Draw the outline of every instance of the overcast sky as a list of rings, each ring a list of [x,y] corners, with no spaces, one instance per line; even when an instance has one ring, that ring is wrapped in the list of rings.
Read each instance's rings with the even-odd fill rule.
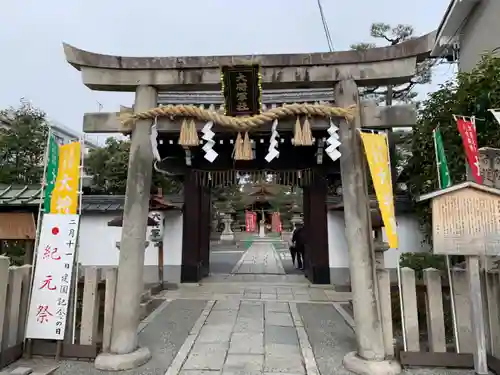
[[[82,84],[79,72],[66,63],[62,48],[63,41],[82,49],[98,53],[134,56],[160,56],[319,52],[328,51],[316,0],[129,0],[1,0],[0,27],[0,108],[18,104],[21,97],[28,99],[36,106],[46,111],[49,117],[76,130],[81,130],[83,113],[99,111],[97,102],[102,103],[104,111],[116,111],[120,104],[131,105],[134,95],[126,93],[92,92]],[[335,50],[348,49],[350,44],[363,41],[370,42],[369,29],[372,22],[405,23],[413,25],[420,36],[437,28],[450,0],[322,0]],[[437,71],[433,85],[422,90],[428,91],[451,76],[454,66],[442,66]]]

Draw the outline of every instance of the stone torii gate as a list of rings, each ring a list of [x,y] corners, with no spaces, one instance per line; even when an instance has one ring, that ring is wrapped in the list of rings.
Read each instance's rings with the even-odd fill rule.
[[[357,107],[349,120],[340,118],[340,164],[354,312],[356,329],[357,353],[348,353],[344,359],[344,366],[353,372],[367,374],[393,374],[401,371],[398,364],[386,358],[374,266],[374,254],[364,157],[358,131],[362,127],[382,129],[415,125],[415,109],[412,105],[380,107],[372,103],[359,103],[358,87],[397,85],[408,82],[415,74],[417,62],[427,59],[436,34],[432,33],[397,45],[360,51],[350,51],[304,54],[188,57],[127,57],[103,55],[89,52],[64,44],[64,51],[68,62],[81,72],[83,83],[92,90],[135,92],[134,114],[139,114],[158,106],[158,92],[219,90],[221,81],[221,67],[242,64],[259,64],[263,91],[296,88],[334,88],[335,105],[344,108]],[[140,366],[152,356],[147,348],[138,348],[137,329],[139,322],[139,306],[142,289],[145,238],[153,159],[150,136],[153,119],[149,116],[139,116],[135,120],[123,123],[117,113],[85,113],[84,118],[84,131],[88,133],[120,133],[131,134],[131,142],[117,287],[111,341],[111,353],[101,354],[96,360],[96,367],[103,370],[122,370]],[[180,121],[168,117],[157,118],[158,133],[179,133]],[[329,119],[315,117],[311,122],[312,131],[325,130],[329,127]],[[280,129],[293,130],[294,117],[280,122]],[[267,123],[258,128],[259,132],[270,132],[271,124]],[[195,118],[196,130],[200,130],[206,122]],[[227,128],[214,125],[214,132],[228,132]]]

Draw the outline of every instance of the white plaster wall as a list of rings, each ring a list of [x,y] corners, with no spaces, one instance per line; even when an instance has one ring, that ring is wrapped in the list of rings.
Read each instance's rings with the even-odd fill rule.
[[[164,239],[164,265],[181,266],[182,262],[182,247],[183,225],[183,219],[182,212],[178,211],[167,211],[165,214]]]
[[[428,245],[424,243],[424,237],[419,228],[418,219],[414,216],[410,214],[397,215],[397,225],[399,244],[399,249],[390,249],[385,254],[385,264],[387,268],[396,268],[399,254],[403,252],[412,252],[429,251]],[[345,224],[343,212],[333,211],[329,211],[327,216],[328,220],[328,230],[329,258],[330,268],[349,268],[348,248],[345,233]],[[387,240],[384,229],[383,234],[384,241]]]
[[[79,235],[79,250],[78,257],[79,263],[83,266],[118,266],[119,256],[119,250],[115,247],[116,242],[121,240],[121,227],[110,227],[106,224],[117,215],[113,214],[101,213],[103,214],[85,214],[81,216]],[[164,238],[164,256],[165,276],[168,281],[173,281],[167,274],[172,265],[180,269],[182,258],[182,229],[183,223],[181,211],[166,211],[165,215]],[[145,266],[158,266],[158,252],[157,247],[150,243],[148,247],[145,251]],[[147,228],[147,239],[149,239],[151,228]],[[148,275],[145,275],[145,279],[148,279]],[[152,270],[145,272],[149,274]]]

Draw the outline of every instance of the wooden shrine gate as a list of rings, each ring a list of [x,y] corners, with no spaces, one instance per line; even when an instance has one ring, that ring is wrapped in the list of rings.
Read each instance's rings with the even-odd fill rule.
[[[216,171],[259,170],[286,171],[311,170],[314,176],[323,176],[304,185],[304,207],[312,255],[309,278],[317,282],[327,282],[325,266],[328,262],[328,251],[325,201],[328,182],[341,178],[358,350],[345,356],[344,365],[353,372],[391,374],[398,372],[398,364],[386,358],[374,268],[373,247],[364,157],[358,133],[361,128],[382,129],[413,126],[415,122],[415,107],[411,105],[380,107],[373,103],[360,103],[358,87],[406,84],[416,74],[416,63],[428,57],[436,34],[432,33],[394,46],[366,50],[305,54],[150,58],[101,55],[64,45],[67,61],[81,72],[83,83],[92,90],[136,92],[134,108],[114,113],[89,113],[84,115],[84,132],[123,133],[132,135],[116,296],[110,354],[97,357],[96,367],[105,370],[137,367],[151,358],[147,348],[137,348],[137,317],[142,285],[144,246],[153,160],[151,138],[158,138],[160,155],[164,162],[157,167],[183,177],[185,185],[185,215],[183,243],[183,280],[195,281],[207,273],[208,225],[209,206],[208,189],[202,178],[211,179]],[[324,141],[333,124],[339,127],[340,159],[333,161],[327,156]],[[325,104],[290,98],[287,91],[300,89],[306,96],[315,90],[327,89],[331,97]],[[279,157],[266,162],[273,131],[279,131]],[[160,99],[172,92],[182,92],[186,101],[159,107]],[[209,92],[219,94],[203,108],[189,104]],[[272,96],[283,98],[280,103],[266,107]],[[200,138],[205,138],[205,151],[200,146]]]
[[[191,169],[184,173],[184,212],[183,221],[184,225],[183,240],[182,267],[181,276],[183,282],[197,282],[209,274],[210,214],[211,203],[210,188],[217,186],[227,186],[238,183],[238,175],[248,175],[256,181],[260,181],[267,176],[272,176],[275,183],[283,185],[300,186],[303,190],[303,199],[304,221],[308,239],[307,246],[305,275],[312,282],[316,284],[330,284],[330,273],[328,251],[327,211],[326,202],[328,187],[328,178],[338,178],[338,167],[337,174],[327,175],[327,170],[319,168],[292,170],[226,170],[222,171]],[[293,165],[294,158],[285,152],[281,159],[286,164]],[[231,145],[226,150],[230,154]]]

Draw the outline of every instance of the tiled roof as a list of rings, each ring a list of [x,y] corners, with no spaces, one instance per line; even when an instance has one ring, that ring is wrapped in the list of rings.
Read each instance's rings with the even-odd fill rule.
[[[125,197],[124,195],[84,195],[82,201],[82,212],[118,212],[123,211],[124,207]],[[164,196],[164,200],[168,202],[172,203],[173,206],[182,207],[183,203],[183,197],[179,195],[167,195],[169,196]]]
[[[18,207],[37,206],[41,203],[41,198],[42,188],[38,185],[29,185],[25,186],[5,185],[0,184],[0,206],[14,206]],[[116,212],[123,211],[125,198],[124,195],[83,195],[82,200],[82,212]],[[178,195],[164,196],[165,201],[172,203],[174,206],[181,207],[183,202],[183,197]]]
[[[406,194],[395,194],[395,208],[400,212],[408,212],[412,210],[412,202],[410,197]],[[343,210],[343,201],[342,196],[332,195],[327,197],[327,206],[329,210]],[[370,205],[373,207],[377,207],[377,200],[374,195],[370,195]]]
[[[25,206],[27,205],[31,206],[40,204],[41,190],[42,190],[40,185],[33,185],[19,186],[0,184],[0,205],[19,206]]]

